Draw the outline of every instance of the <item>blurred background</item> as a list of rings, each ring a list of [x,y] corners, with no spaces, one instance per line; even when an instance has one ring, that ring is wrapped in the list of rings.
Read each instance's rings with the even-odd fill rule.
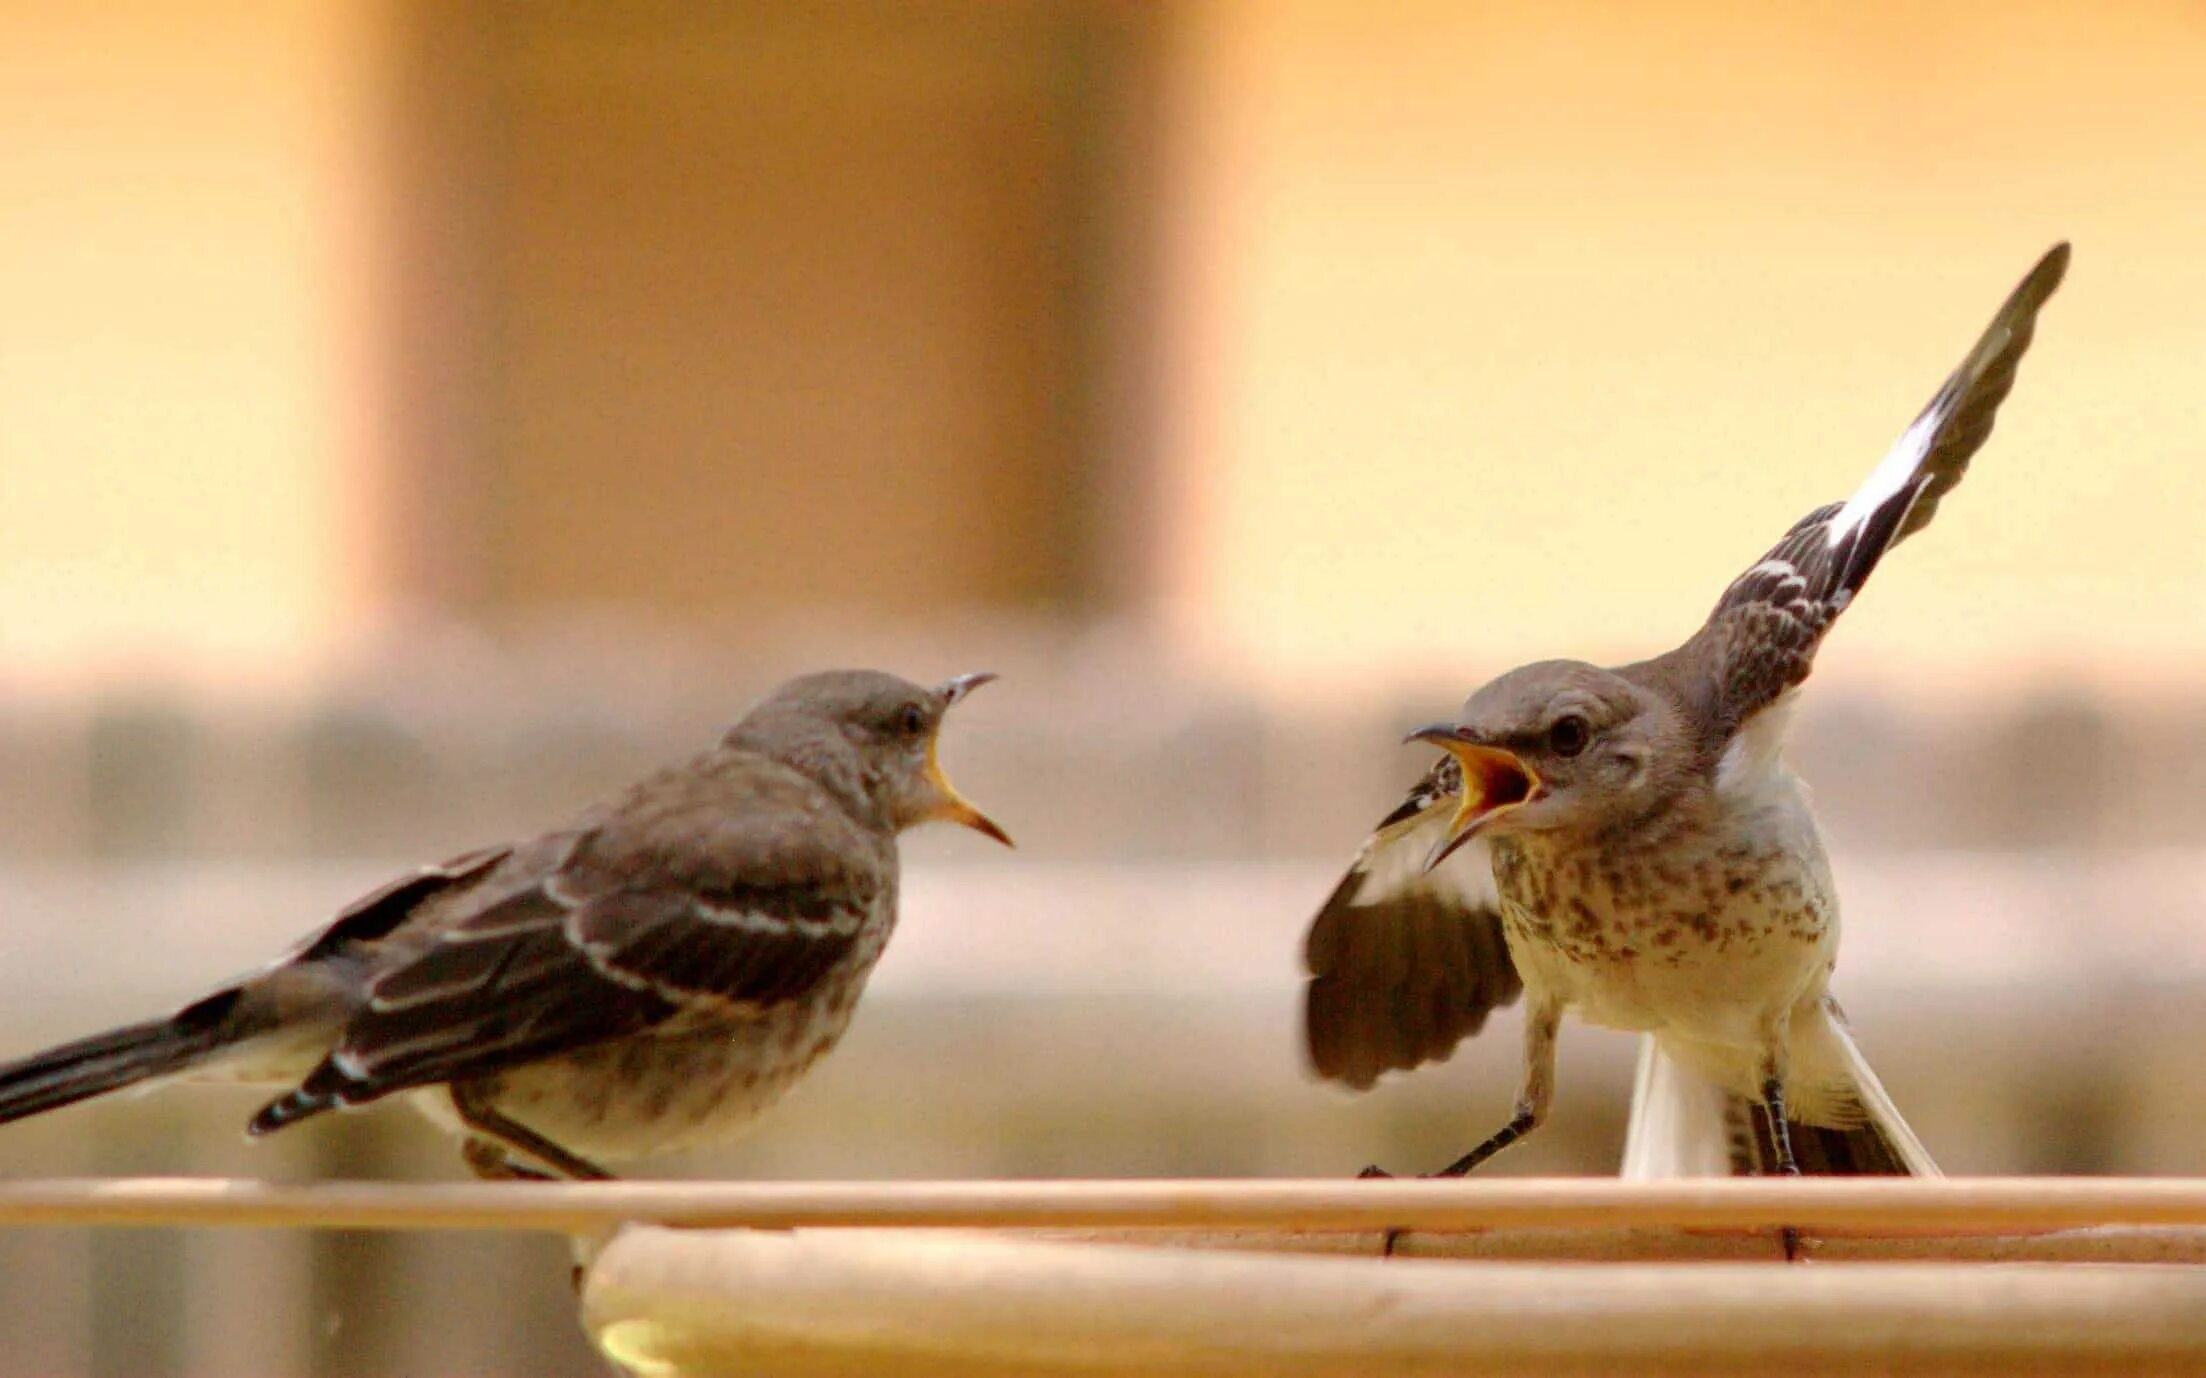
[[[1309,1083],[1296,1050],[1297,944],[1339,865],[1422,762],[1397,739],[1506,665],[1555,653],[1621,661],[1673,645],[1733,575],[1807,509],[1853,489],[2041,250],[2071,237],[2078,258],[1972,482],[1879,577],[1829,645],[1796,740],[1835,842],[1849,930],[1837,986],[1892,1093],[1952,1172],[2195,1172],[2206,1083],[2206,389],[2206,14],[2193,4],[1507,5],[1281,0],[693,4],[138,0],[73,8],[0,0],[0,1051],[11,1053],[180,1002],[288,942],[397,867],[554,822],[647,766],[702,745],[778,678],[830,662],[1005,677],[957,714],[943,754],[959,784],[1019,836],[1018,854],[939,830],[909,841],[906,919],[847,1043],[744,1143],[666,1166],[698,1176],[1329,1174],[1438,1165],[1499,1123],[1514,1090],[1515,1019],[1437,1068],[1355,1099]],[[584,1373],[561,1247],[539,1239],[32,1232],[0,1236],[0,1375]],[[457,1155],[398,1111],[330,1119],[246,1148],[251,1095],[203,1092],[77,1109],[0,1132],[0,1174],[179,1173],[456,1178]],[[1573,1027],[1556,1121],[1497,1171],[1612,1172],[1620,1145],[1632,1040]]]

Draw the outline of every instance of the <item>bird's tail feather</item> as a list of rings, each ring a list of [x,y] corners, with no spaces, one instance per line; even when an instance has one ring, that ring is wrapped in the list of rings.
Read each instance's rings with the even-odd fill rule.
[[[1933,1177],[1943,1175],[1933,1159],[1901,1114],[1859,1048],[1835,1004],[1826,998],[1830,1043],[1851,1082],[1851,1088],[1865,1115],[1861,1126],[1844,1130],[1818,1130],[1820,1151],[1840,1154],[1836,1161],[1865,1164],[1850,1170],[1855,1173]],[[1800,1140],[1794,1137],[1795,1158],[1800,1155]],[[1849,1170],[1834,1166],[1828,1171],[1841,1175]]]
[[[1761,1175],[1773,1169],[1776,1157],[1767,1114],[1759,1104],[1716,1085],[1674,1062],[1650,1037],[1643,1037],[1622,1171],[1623,1177],[1644,1180],[1685,1176]],[[1833,1018],[1830,1027],[1865,1115],[1857,1126],[1834,1128],[1787,1121],[1795,1162],[1808,1175],[1941,1175],[1934,1161],[1893,1104],[1842,1023]]]
[[[127,1026],[65,1044],[0,1067],[0,1125],[184,1070],[234,1041],[225,1018],[239,993],[232,989],[191,1005],[173,1017]]]
[[[1855,1175],[1938,1176],[1940,1172],[1902,1122],[1896,1134],[1873,1119],[1854,1127],[1842,1129],[1788,1122],[1789,1139],[1796,1164],[1804,1175],[1850,1176]],[[1736,1127],[1732,1137],[1744,1150],[1736,1170],[1742,1175],[1764,1175],[1774,1170],[1777,1159],[1766,1109],[1739,1096],[1727,1094],[1727,1120]]]
[[[1686,1069],[1660,1049],[1652,1035],[1642,1035],[1620,1175],[1630,1180],[1736,1175],[1738,1152],[1726,1107],[1727,1094],[1714,1083]]]

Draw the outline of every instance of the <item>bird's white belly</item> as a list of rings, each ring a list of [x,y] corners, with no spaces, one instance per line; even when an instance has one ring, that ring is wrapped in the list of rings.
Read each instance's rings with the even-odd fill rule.
[[[1734,866],[1678,867],[1659,875],[1591,868],[1592,882],[1572,884],[1579,872],[1563,870],[1538,883],[1503,884],[1503,916],[1511,952],[1528,986],[1551,993],[1589,1023],[1719,1045],[1761,1047],[1771,1029],[1802,1001],[1821,996],[1838,939],[1837,915],[1819,850],[1772,849],[1739,859]]]

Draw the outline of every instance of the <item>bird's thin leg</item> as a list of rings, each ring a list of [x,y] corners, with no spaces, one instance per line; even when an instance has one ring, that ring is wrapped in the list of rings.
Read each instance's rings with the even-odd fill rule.
[[[1465,1176],[1490,1158],[1528,1133],[1538,1122],[1531,1111],[1520,1102],[1512,1118],[1491,1136],[1447,1166],[1429,1175],[1434,1178],[1451,1178]]]
[[[1770,1140],[1775,1160],[1773,1171],[1776,1176],[1799,1177],[1801,1172],[1793,1150],[1786,1108],[1784,1082],[1788,1068],[1787,1045],[1783,1030],[1773,1031],[1765,1058],[1762,1097],[1770,1128]],[[1801,1257],[1801,1237],[1797,1227],[1786,1226],[1780,1231],[1785,1260],[1792,1263]]]
[[[1552,1101],[1561,1005],[1548,1000],[1529,1001],[1524,1040],[1524,1074],[1511,1120],[1499,1130],[1451,1164],[1425,1176],[1439,1178],[1463,1176],[1543,1123]],[[1362,1178],[1390,1178],[1394,1175],[1373,1164],[1358,1174]]]
[[[1554,1087],[1557,1043],[1561,1006],[1551,999],[1528,997],[1524,1042],[1524,1076],[1512,1118],[1499,1130],[1451,1164],[1428,1176],[1436,1178],[1462,1177],[1543,1123],[1551,1105]],[[1399,1226],[1386,1231],[1382,1253],[1391,1256],[1403,1230]],[[1374,1166],[1365,1169],[1361,1177],[1386,1177],[1391,1175]]]
[[[532,1158],[551,1169],[554,1175],[571,1180],[614,1180],[610,1173],[496,1111],[487,1102],[479,1087],[456,1085],[451,1088],[452,1103],[463,1122],[484,1139],[471,1140],[465,1152],[470,1166],[480,1175],[490,1176],[478,1162],[478,1153],[473,1145],[486,1139]],[[512,1177],[526,1179],[546,1176],[507,1162]]]
[[[496,1141],[470,1134],[463,1143],[463,1158],[478,1177],[488,1181],[522,1181],[553,1182],[561,1180],[550,1173],[522,1165],[514,1160],[511,1150]],[[570,1270],[570,1285],[579,1297],[587,1280],[588,1265],[584,1238],[577,1237],[571,1241],[574,1257]]]
[[[1781,1078],[1771,1077],[1764,1081],[1762,1089],[1764,1105],[1769,1117],[1772,1143],[1776,1161],[1773,1166],[1775,1175],[1801,1176],[1801,1170],[1794,1155],[1788,1121],[1786,1117],[1784,1088]]]
[[[1560,1008],[1555,1002],[1542,1000],[1529,1005],[1525,1027],[1523,1081],[1511,1120],[1494,1134],[1433,1176],[1458,1177],[1466,1174],[1543,1123],[1551,1105],[1554,1087]]]

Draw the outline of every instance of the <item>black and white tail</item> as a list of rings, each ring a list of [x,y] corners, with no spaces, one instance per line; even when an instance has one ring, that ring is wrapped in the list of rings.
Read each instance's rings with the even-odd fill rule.
[[[1930,522],[1942,498],[1961,481],[1973,456],[1985,443],[2034,335],[2038,314],[2064,279],[2071,253],[2065,242],[2048,251],[2014,289],[1977,342],[1883,459],[1849,499],[1821,506],[1793,525],[1779,542],[1729,584],[1696,637],[1667,658],[1694,667],[1714,666],[1718,736],[1726,738],[1809,676],[1820,641],[1864,585],[1887,551]]]
[[[241,992],[231,989],[197,1002],[172,1017],[132,1025],[64,1044],[0,1067],[0,1125],[104,1094],[186,1071],[234,1043],[235,1035],[228,1018]]]
[[[1686,1176],[1764,1176],[1775,1172],[1777,1159],[1765,1107],[1692,1073],[1662,1052],[1651,1035],[1642,1038],[1621,1175],[1627,1179],[1648,1180]],[[1858,1121],[1842,1128],[1810,1124],[1788,1118],[1789,1141],[1802,1174],[1837,1176],[1868,1175],[1941,1176],[1940,1169],[1896,1108],[1841,1021],[1832,1020],[1832,1049],[1842,1057],[1852,1093],[1862,1112]]]

